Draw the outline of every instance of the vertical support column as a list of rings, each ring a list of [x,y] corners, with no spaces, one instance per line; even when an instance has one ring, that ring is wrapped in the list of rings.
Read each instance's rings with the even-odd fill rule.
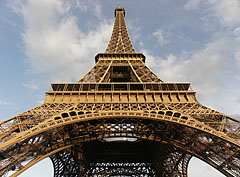
[[[50,157],[50,158],[52,161],[54,168],[54,177],[78,177],[78,176],[80,177],[80,172],[77,159],[74,156],[71,152],[64,150],[65,151],[61,151],[51,156]]]

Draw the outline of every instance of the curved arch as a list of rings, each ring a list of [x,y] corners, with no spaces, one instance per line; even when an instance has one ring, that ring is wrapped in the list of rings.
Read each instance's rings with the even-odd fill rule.
[[[179,124],[199,130],[213,135],[219,137],[240,147],[240,143],[237,141],[229,137],[225,134],[216,130],[205,124],[195,119],[190,116],[182,114],[176,111],[158,111],[162,114],[151,113],[127,112],[110,112],[83,114],[79,115],[74,111],[69,111],[59,114],[61,115],[54,116],[49,119],[24,132],[18,133],[15,137],[8,141],[4,143],[0,146],[0,151],[20,141],[48,130],[54,128],[79,122],[84,121],[96,119],[111,118],[122,118],[126,117],[137,118],[143,118],[159,120]],[[179,113],[181,116],[177,117],[175,113]]]
[[[46,154],[41,156],[41,155],[35,158],[24,166],[24,167],[16,172],[12,175],[9,177],[16,177],[31,167],[42,160],[58,152],[69,148],[73,146],[72,145],[68,145],[68,146],[63,147],[55,150]]]
[[[120,120],[125,118],[135,120],[147,120],[156,121],[175,124],[183,127],[187,127],[198,131],[199,132],[203,132],[204,134],[213,136],[217,138],[217,139],[221,139],[228,142],[229,137],[225,138],[222,136],[218,136],[218,132],[210,127],[199,122],[190,117],[187,117],[184,115],[173,116],[176,115],[176,112],[172,112],[172,113],[165,111],[164,114],[158,112],[154,113],[150,113],[128,112],[107,112],[99,114],[100,113],[84,114],[78,115],[73,113],[73,111],[69,111],[61,114],[61,117],[57,116],[52,117],[52,119],[46,121],[42,124],[39,124],[40,130],[35,127],[30,132],[24,132],[26,136],[22,139],[26,139],[39,134],[47,131],[54,128],[62,127],[66,125],[69,125],[81,122],[91,121],[98,120],[114,120],[112,119]],[[141,137],[139,138],[155,141],[160,141],[163,143],[169,143],[199,158],[216,168],[219,167],[215,164],[210,162],[203,158],[198,154],[184,147],[176,142],[166,142],[163,140],[156,140],[155,137]],[[40,158],[44,158],[40,156],[33,159],[35,160],[30,162],[24,168],[20,170],[22,174],[22,172],[34,164],[38,162]],[[219,169],[218,170],[225,174],[229,174],[223,170]],[[45,155],[44,157],[45,158],[51,154],[55,154],[52,152]],[[53,152],[58,152],[61,151],[57,149]],[[103,137],[99,137],[96,139],[100,139]],[[21,137],[18,141],[18,143],[21,139]],[[236,143],[235,145],[239,147]],[[235,143],[229,142],[233,144]]]

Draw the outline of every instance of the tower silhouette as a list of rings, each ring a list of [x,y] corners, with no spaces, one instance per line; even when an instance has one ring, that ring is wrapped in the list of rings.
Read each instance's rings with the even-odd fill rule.
[[[77,83],[51,83],[51,90],[46,92],[46,98],[43,104],[2,122],[0,126],[0,175],[5,176],[11,169],[17,171],[11,176],[17,176],[30,167],[45,158],[50,157],[54,166],[54,177],[95,176],[177,176],[186,177],[189,160],[194,156],[206,162],[227,176],[240,176],[240,121],[200,104],[195,97],[196,93],[190,87],[190,83],[173,83],[165,82],[160,78],[149,68],[145,64],[145,55],[136,52],[131,42],[127,29],[125,19],[125,9],[120,7],[115,9],[115,20],[112,35],[105,52],[98,54],[95,58],[96,63]]]

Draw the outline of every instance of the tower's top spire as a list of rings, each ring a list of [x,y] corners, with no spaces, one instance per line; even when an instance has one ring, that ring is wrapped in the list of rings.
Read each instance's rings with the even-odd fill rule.
[[[136,53],[129,36],[126,25],[125,18],[125,10],[124,8],[120,8],[120,5],[119,7],[115,9],[115,20],[112,35],[107,47],[105,53]]]

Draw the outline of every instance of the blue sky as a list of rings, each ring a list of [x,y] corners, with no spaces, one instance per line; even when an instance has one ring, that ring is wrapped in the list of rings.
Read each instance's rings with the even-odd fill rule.
[[[94,56],[100,52],[104,52],[111,35],[114,17],[114,8],[120,5],[126,9],[126,20],[131,39],[137,52],[143,52],[147,58],[145,63],[166,82],[192,82],[192,88],[197,92],[198,102],[231,116],[240,118],[240,0],[153,0],[149,1],[139,0],[103,0],[24,0],[0,0],[0,80],[1,84],[0,91],[0,121],[4,120],[41,104],[45,98],[45,93],[50,87],[50,82],[74,82],[87,72],[94,63]],[[206,167],[198,168],[203,165],[195,159],[191,162],[191,176],[199,176],[199,169],[203,169]],[[208,173],[216,173],[211,170],[200,170]]]

